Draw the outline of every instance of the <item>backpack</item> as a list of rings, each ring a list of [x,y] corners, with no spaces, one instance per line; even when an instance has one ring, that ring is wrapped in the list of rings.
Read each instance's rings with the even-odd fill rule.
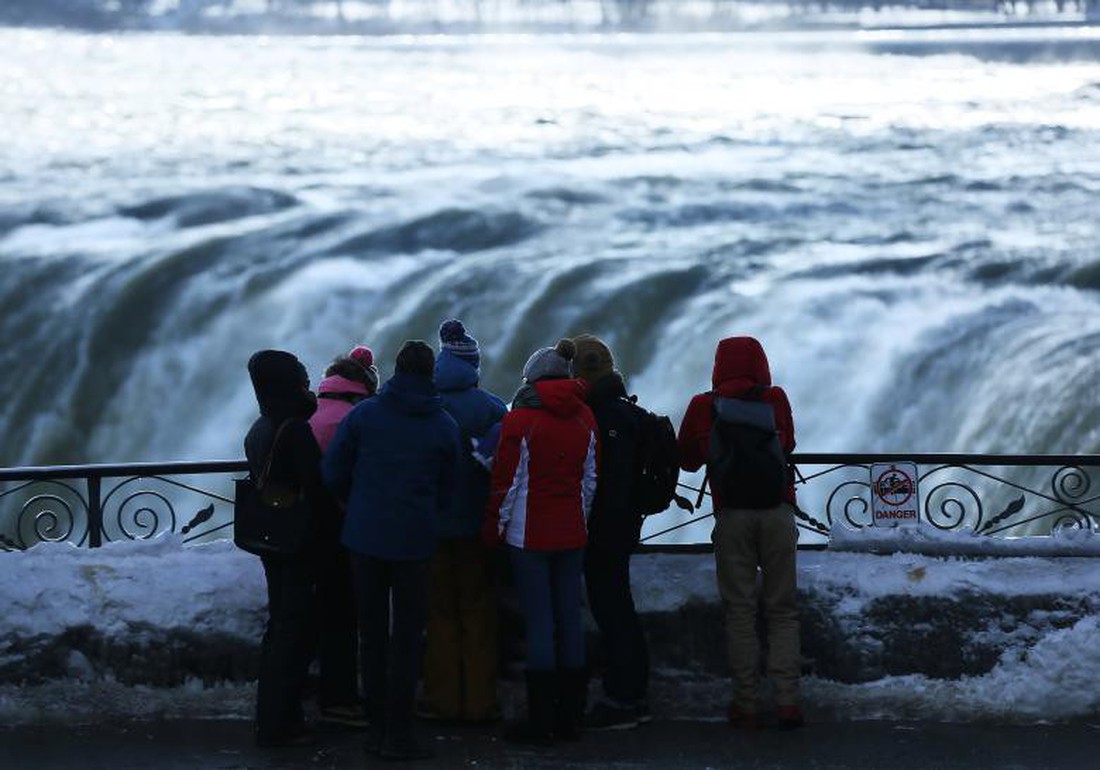
[[[694,508],[689,501],[677,493],[677,485],[680,471],[679,454],[675,430],[669,417],[655,414],[637,405],[635,395],[624,400],[630,405],[637,424],[637,452],[633,482],[631,486],[631,509],[645,516],[663,512],[675,501],[683,509],[690,511]]]
[[[774,412],[771,404],[758,400],[763,388],[755,388],[748,399],[714,397],[708,468],[708,475],[713,491],[720,497],[725,508],[768,509],[780,504],[791,481],[788,461],[781,447],[776,429]]]

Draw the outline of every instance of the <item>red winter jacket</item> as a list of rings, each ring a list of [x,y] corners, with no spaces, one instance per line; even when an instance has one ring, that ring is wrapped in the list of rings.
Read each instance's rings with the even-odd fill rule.
[[[713,417],[713,400],[715,395],[734,398],[742,397],[758,385],[765,386],[759,400],[772,404],[780,445],[789,455],[795,448],[794,428],[790,404],[784,391],[779,387],[772,385],[770,371],[766,355],[760,343],[753,337],[733,337],[721,340],[717,347],[712,378],[713,390],[695,395],[688,406],[679,430],[678,441],[682,469],[689,471],[699,470],[708,460],[710,435]],[[789,503],[795,504],[795,492],[792,484],[787,491],[786,498]],[[716,493],[714,497],[714,510],[721,509],[722,503]]]
[[[579,380],[543,380],[522,389],[502,422],[501,434],[492,469],[491,490],[482,537],[489,544],[505,543],[525,550],[552,551],[582,548],[587,543],[586,524],[596,489],[598,454],[598,429],[594,416],[583,400],[585,385]]]

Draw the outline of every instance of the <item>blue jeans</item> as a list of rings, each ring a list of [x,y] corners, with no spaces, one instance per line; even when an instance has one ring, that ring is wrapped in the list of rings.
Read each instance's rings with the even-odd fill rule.
[[[508,546],[518,597],[524,617],[526,629],[526,665],[528,671],[545,671],[560,668],[582,668],[585,663],[585,644],[581,618],[583,549],[550,552],[525,550]],[[558,644],[555,651],[555,636]]]

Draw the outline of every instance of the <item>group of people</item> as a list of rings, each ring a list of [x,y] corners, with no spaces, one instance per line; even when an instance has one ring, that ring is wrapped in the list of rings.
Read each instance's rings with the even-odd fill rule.
[[[579,738],[582,729],[630,728],[649,720],[649,655],[630,587],[630,557],[638,545],[643,518],[632,494],[647,440],[609,346],[591,334],[563,340],[530,355],[510,406],[480,386],[480,346],[459,320],[448,320],[440,328],[438,353],[424,341],[407,341],[397,353],[393,376],[382,385],[371,349],[360,345],[330,364],[314,396],[305,367],[290,353],[270,349],[255,353],[247,364],[261,412],[244,441],[250,471],[295,486],[309,501],[313,519],[309,540],[299,553],[262,556],[270,609],[261,652],[256,724],[258,743],[275,746],[310,742],[301,706],[309,665],[318,659],[320,718],[368,729],[367,749],[389,759],[426,758],[432,752],[414,731],[415,717],[477,723],[497,721],[498,607],[494,552],[505,549],[524,627],[527,715],[507,728],[506,739],[537,745]],[[739,482],[717,465],[729,414],[744,406],[783,454],[794,449],[793,421],[785,393],[772,385],[766,355],[755,338],[722,339],[716,352],[712,390],[691,399],[676,441],[683,470],[707,467],[714,493],[716,565],[734,679],[728,718],[735,727],[756,728],[759,666],[758,596],[767,625],[768,672],[775,685],[776,721],[781,728],[799,727],[799,634],[795,592],[794,492],[788,478],[776,499],[741,494],[759,474],[746,460]],[[586,711],[588,676],[582,607],[584,593],[607,655],[602,697]]]

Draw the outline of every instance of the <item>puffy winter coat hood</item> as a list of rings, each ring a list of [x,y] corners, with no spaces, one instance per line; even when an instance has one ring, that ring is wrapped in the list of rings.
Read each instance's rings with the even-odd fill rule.
[[[479,382],[479,369],[470,362],[459,357],[445,348],[439,354],[436,359],[434,372],[435,384],[438,390],[447,392],[465,390],[477,386]]]
[[[371,391],[366,384],[337,375],[324,378],[318,387],[318,391],[321,396],[318,400],[318,409],[309,421],[315,437],[322,451],[326,450],[342,420],[353,408],[353,400],[343,398],[344,395],[356,396],[360,399],[369,397]]]
[[[494,425],[498,424],[507,411],[506,405],[494,395],[476,386],[476,379],[469,376],[477,371],[470,363],[444,350],[437,360],[436,376],[443,407],[457,423],[464,441],[453,489],[453,503],[448,514],[439,519],[439,535],[444,538],[476,537],[481,528],[485,506],[489,493],[489,477],[484,466],[470,452],[471,442],[476,442],[487,434]],[[448,359],[442,372],[438,362]],[[487,442],[482,452],[489,446],[493,442]]]
[[[426,377],[402,372],[398,372],[384,384],[377,397],[384,399],[387,405],[407,415],[427,415],[442,409],[442,402],[432,381]]]
[[[347,506],[340,542],[354,552],[383,559],[410,560],[429,559],[435,550],[439,519],[448,514],[453,501],[454,475],[460,453],[460,436],[457,424],[445,411],[429,377],[400,372],[386,382],[379,394],[357,404],[340,423],[324,456],[323,471],[326,483]]]
[[[533,550],[550,551],[582,548],[586,541],[586,523],[597,488],[599,433],[594,414],[583,401],[585,388],[578,379],[544,379],[524,387],[517,394],[512,411],[504,416],[498,445],[492,469],[491,491],[482,532],[486,543],[493,545],[503,540],[515,547]]]
[[[771,405],[781,448],[788,454],[794,451],[796,445],[792,413],[788,398],[782,388],[772,385],[769,365],[763,348],[756,339],[749,337],[734,337],[721,340],[716,351],[712,382],[714,390],[694,395],[686,410],[678,434],[681,468],[691,473],[710,461],[710,441],[714,415],[715,397],[743,398],[758,385],[761,389],[759,395],[751,398]],[[786,492],[786,500],[794,505],[796,499],[793,484]],[[724,503],[716,491],[713,497],[715,510],[721,509]]]
[[[731,337],[720,341],[716,350],[712,379],[714,390],[722,396],[733,397],[742,395],[756,386],[770,387],[772,383],[768,361],[764,349],[754,337]]]
[[[364,383],[355,381],[338,375],[333,375],[323,379],[318,387],[318,394],[330,393],[337,394],[353,394],[365,396],[370,395],[370,391]]]
[[[619,372],[614,372],[588,384],[585,398],[589,406],[607,401],[627,397],[627,393],[624,380]]]
[[[292,353],[276,350],[261,350],[251,356],[248,363],[248,369],[262,416],[278,419],[298,418],[306,420],[317,410],[316,396],[308,390],[309,379],[305,368]]]
[[[530,408],[543,409],[557,417],[570,417],[585,406],[586,384],[580,379],[548,379],[525,385],[520,388],[513,400],[513,408]]]
[[[597,489],[588,523],[588,544],[593,548],[621,553],[630,553],[638,543],[643,516],[633,507],[634,489],[638,476],[639,447],[642,442],[639,408],[627,400],[627,392],[623,378],[616,370],[590,383],[586,399],[595,417],[599,430],[599,473]]]

